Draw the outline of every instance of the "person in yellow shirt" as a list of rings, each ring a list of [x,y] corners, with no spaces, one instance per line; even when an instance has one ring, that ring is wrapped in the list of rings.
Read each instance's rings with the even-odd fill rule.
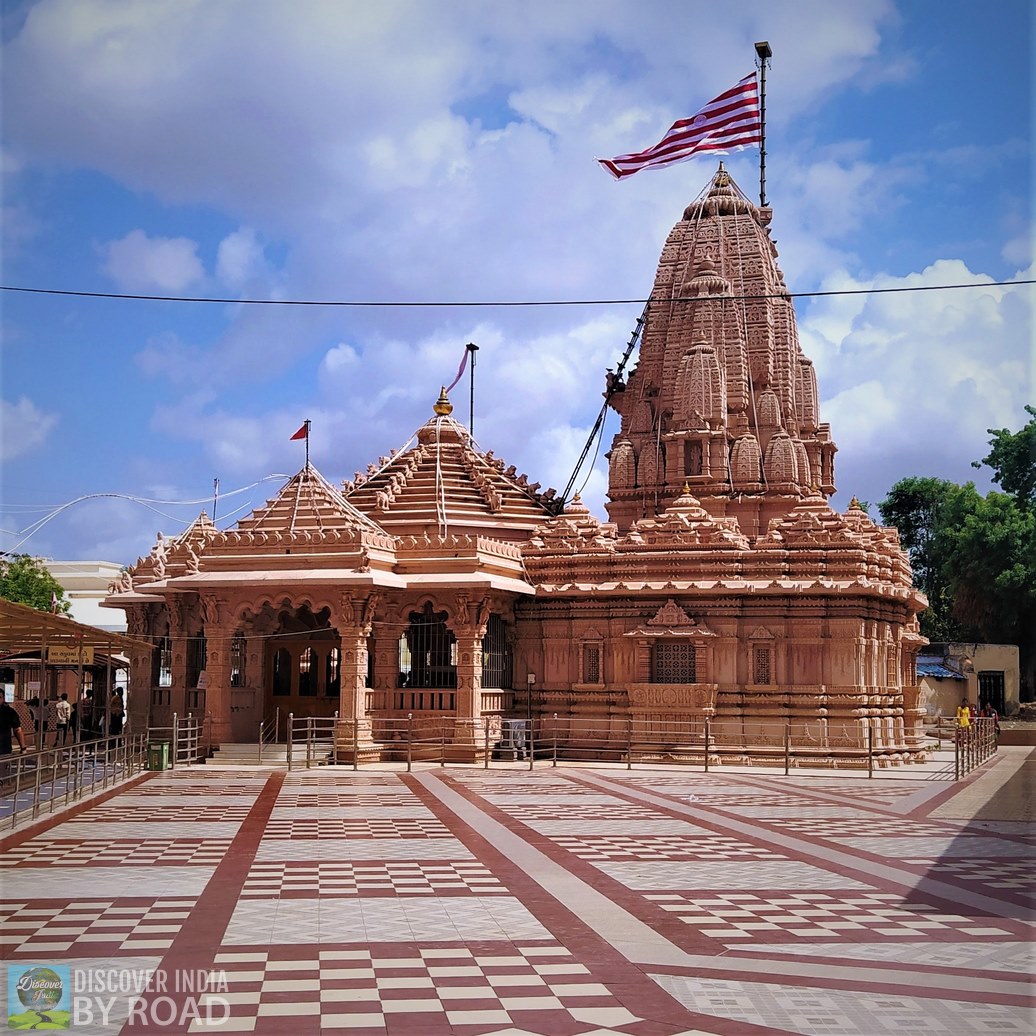
[[[963,699],[961,705],[957,708],[956,713],[957,723],[959,728],[964,729],[970,728],[971,712],[967,699]]]

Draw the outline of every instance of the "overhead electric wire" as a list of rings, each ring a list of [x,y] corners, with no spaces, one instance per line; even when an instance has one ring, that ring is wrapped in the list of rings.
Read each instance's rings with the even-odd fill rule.
[[[203,297],[96,292],[8,285],[0,285],[0,291],[59,296],[117,300],[232,305],[358,308],[500,308],[567,307],[645,304],[654,300],[648,298],[543,300],[451,301],[327,300],[303,300]],[[1018,286],[1036,284],[1036,279],[949,284],[791,292],[787,291],[748,295],[687,296],[666,300],[671,302],[722,301],[753,301],[777,298],[814,298]]]
[[[65,511],[79,503],[95,499],[121,499],[147,507],[171,521],[188,525],[189,521],[183,519],[159,510],[154,504],[166,506],[195,506],[209,502],[209,496],[199,500],[156,500],[118,492],[99,492],[82,495],[59,505],[53,506],[44,516],[17,532],[4,531],[9,535],[22,537],[17,543],[1,552],[7,554],[16,553],[21,546],[50,522]],[[272,473],[248,485],[225,493],[224,497],[234,496],[254,489],[266,481],[291,477],[283,474]],[[239,508],[231,513],[232,516],[244,508]]]

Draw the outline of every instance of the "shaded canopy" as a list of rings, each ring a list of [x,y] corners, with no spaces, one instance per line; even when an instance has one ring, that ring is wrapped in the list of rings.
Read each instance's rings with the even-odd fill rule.
[[[44,648],[58,646],[79,650],[80,646],[108,654],[117,651],[126,652],[145,643],[150,648],[150,643],[124,633],[106,631],[93,626],[83,624],[63,616],[40,611],[5,599],[0,599],[0,659],[30,653],[42,653]]]

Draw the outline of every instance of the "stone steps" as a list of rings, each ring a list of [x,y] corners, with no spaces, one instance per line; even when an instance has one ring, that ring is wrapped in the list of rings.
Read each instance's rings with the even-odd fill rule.
[[[215,752],[210,761],[216,764],[279,766],[286,765],[287,761],[287,746],[283,744],[265,744],[262,749],[262,760],[260,764],[260,747],[258,743],[231,744],[224,743]]]

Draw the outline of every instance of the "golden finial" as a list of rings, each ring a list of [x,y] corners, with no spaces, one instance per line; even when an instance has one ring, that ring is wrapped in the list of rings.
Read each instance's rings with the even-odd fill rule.
[[[685,481],[682,491],[682,496],[687,496],[691,495],[691,488],[689,482]]]
[[[448,398],[445,386],[442,385],[440,395],[433,408],[436,415],[445,416],[452,415],[453,407]]]
[[[719,164],[719,168],[714,178],[714,186],[719,187],[728,187],[731,181],[729,174],[725,169],[722,159]]]
[[[863,510],[862,506],[856,495],[852,496],[849,506],[849,510]]]

